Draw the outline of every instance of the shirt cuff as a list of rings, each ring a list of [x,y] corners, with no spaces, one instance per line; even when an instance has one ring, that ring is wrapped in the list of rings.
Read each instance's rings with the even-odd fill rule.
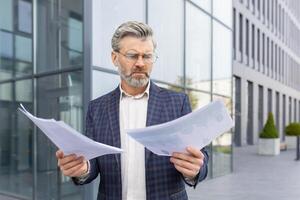
[[[78,177],[74,177],[74,178],[76,181],[77,182],[80,184],[84,182],[88,179],[90,172],[90,163],[88,159],[87,164],[87,168],[88,168],[87,172]]]
[[[192,179],[185,177],[184,178],[185,182],[190,185],[195,185],[196,181],[196,179],[197,175],[196,177]]]

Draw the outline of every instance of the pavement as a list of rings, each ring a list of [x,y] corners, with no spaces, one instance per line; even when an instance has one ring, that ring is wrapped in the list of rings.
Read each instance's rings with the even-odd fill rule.
[[[300,200],[300,161],[295,161],[296,151],[294,150],[281,151],[279,156],[263,156],[257,155],[257,146],[248,146],[244,147],[234,147],[233,155],[234,169],[233,173],[223,176],[201,182],[196,189],[187,188],[189,197],[189,200],[263,200],[267,199],[278,200]],[[0,196],[0,200],[16,200],[10,197]]]
[[[300,161],[295,161],[296,154],[296,150],[281,151],[279,156],[261,156],[257,154],[257,146],[248,146],[244,147],[234,147],[233,159],[234,165],[234,169],[233,173],[202,182],[198,185],[196,189],[188,188],[189,200],[263,200],[267,199],[278,200],[300,200]]]

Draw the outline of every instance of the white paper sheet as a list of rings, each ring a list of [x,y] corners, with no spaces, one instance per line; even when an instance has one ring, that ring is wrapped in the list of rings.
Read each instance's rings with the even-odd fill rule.
[[[233,122],[224,104],[220,101],[215,101],[198,110],[188,114],[182,117],[169,122],[144,128],[128,130],[125,131],[134,139],[145,146],[149,150],[158,155],[170,156],[174,152],[186,152],[186,147],[193,146],[200,149],[207,145],[220,135],[233,127]]]
[[[73,154],[73,153],[79,156],[84,156],[88,160],[100,156],[108,154],[114,154],[123,152],[123,150],[119,148],[100,143],[96,142],[85,136],[80,133],[62,121],[57,121],[53,119],[46,119],[38,118],[29,113],[21,103],[19,110],[27,116],[35,125],[41,129],[44,133],[57,147],[63,151],[65,155]]]

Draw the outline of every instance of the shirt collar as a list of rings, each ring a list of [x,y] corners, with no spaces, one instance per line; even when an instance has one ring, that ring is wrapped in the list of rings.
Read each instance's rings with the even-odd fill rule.
[[[149,81],[147,86],[145,90],[146,91],[144,91],[140,94],[135,95],[131,95],[126,92],[122,89],[121,84],[119,84],[120,93],[121,95],[120,94],[120,99],[124,98],[125,97],[130,97],[134,99],[140,99],[144,97],[145,95],[148,99],[149,95],[150,85],[150,81]]]

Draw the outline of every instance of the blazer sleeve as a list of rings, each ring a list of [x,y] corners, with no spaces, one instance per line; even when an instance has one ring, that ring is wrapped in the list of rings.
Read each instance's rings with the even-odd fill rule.
[[[197,184],[202,181],[207,177],[208,171],[208,165],[209,157],[206,146],[205,147],[201,149],[201,153],[202,152],[204,156],[204,160],[203,165],[200,170],[198,174],[195,179],[194,184],[191,184],[188,182],[183,178],[183,179],[187,185],[191,186],[195,188],[196,188]],[[191,107],[189,101],[189,99],[187,95],[186,94],[183,103],[183,105],[181,111],[182,116],[187,114],[191,112],[192,112]]]
[[[98,163],[97,158],[96,158],[89,160],[89,162],[90,166],[89,167],[89,172],[88,177],[84,179],[84,181],[79,180],[81,179],[76,178],[72,178],[72,179],[76,186],[77,185],[81,185],[89,183],[95,179],[98,176],[99,172],[100,172]],[[93,116],[93,109],[92,102],[90,102],[88,108],[86,119],[86,125],[85,132],[88,137],[92,139],[95,139],[94,132]]]

